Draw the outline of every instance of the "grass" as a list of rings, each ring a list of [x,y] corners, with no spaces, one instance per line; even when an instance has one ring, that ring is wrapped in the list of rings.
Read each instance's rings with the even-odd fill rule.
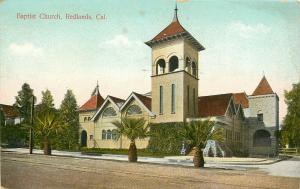
[[[82,151],[81,152],[85,154],[91,154],[95,155],[108,154],[125,155],[128,155],[128,149],[115,149],[97,148],[92,148],[86,149],[88,148],[84,148],[80,150]],[[152,152],[146,149],[138,149],[137,152],[138,156],[155,157],[175,156],[177,156],[180,154],[174,154],[158,152]]]

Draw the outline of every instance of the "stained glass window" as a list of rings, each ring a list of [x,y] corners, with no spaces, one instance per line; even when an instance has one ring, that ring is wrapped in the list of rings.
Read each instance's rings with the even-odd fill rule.
[[[115,110],[111,107],[109,107],[105,109],[103,113],[103,117],[107,117],[116,116],[117,114]]]
[[[118,130],[114,129],[112,131],[112,138],[113,140],[117,140],[117,131]]]
[[[108,140],[112,138],[112,131],[111,130],[107,130],[107,138]]]
[[[141,114],[142,112],[141,108],[140,107],[136,105],[133,105],[129,107],[127,111],[127,115]]]

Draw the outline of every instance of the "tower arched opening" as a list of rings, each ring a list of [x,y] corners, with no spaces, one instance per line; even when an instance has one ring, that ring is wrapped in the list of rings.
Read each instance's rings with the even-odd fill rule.
[[[165,60],[161,59],[159,59],[156,64],[156,72],[157,76],[159,74],[164,74],[165,72],[165,67],[166,65]]]
[[[269,132],[265,130],[258,130],[254,133],[253,138],[253,146],[256,147],[270,147],[271,145],[271,136]]]
[[[178,61],[178,57],[177,56],[173,56],[169,59],[169,63],[170,67],[169,65],[169,71],[172,72],[177,71],[179,67]]]

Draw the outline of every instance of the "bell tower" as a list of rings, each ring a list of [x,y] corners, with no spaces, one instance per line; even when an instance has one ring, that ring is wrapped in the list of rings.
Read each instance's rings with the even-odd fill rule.
[[[198,69],[199,63],[198,56],[198,52],[205,49],[191,34],[182,27],[178,19],[177,12],[178,10],[176,5],[172,22],[152,39],[146,43],[152,50],[152,65],[151,63],[152,73],[151,79],[152,85],[152,111],[156,116],[155,122],[181,122],[188,118],[197,117],[198,113]]]

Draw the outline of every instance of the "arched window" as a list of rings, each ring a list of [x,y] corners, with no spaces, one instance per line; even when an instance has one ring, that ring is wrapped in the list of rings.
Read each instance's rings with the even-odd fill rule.
[[[117,114],[115,110],[111,107],[109,107],[104,110],[102,115],[104,116],[102,117],[110,117],[118,115]]]
[[[106,135],[107,133],[106,137],[109,141],[112,137],[112,131],[111,130],[107,130],[107,131]]]
[[[113,140],[117,140],[117,134],[118,134],[116,129],[113,129],[112,132],[112,138]]]
[[[186,70],[189,74],[191,71],[191,61],[189,57],[187,57],[185,63],[185,72]]]
[[[87,117],[84,117],[84,122],[88,121],[87,120]]]
[[[169,60],[169,66],[170,64],[169,70],[170,72],[177,71],[179,66],[178,65],[178,58],[176,56],[172,56]]]
[[[271,146],[271,142],[270,133],[268,131],[264,130],[258,130],[254,133],[253,138],[253,146],[256,147],[269,147]]]
[[[89,118],[86,120],[90,121],[91,117],[87,117]]]
[[[195,62],[192,62],[192,75],[197,76],[197,67]]]
[[[131,105],[127,110],[127,115],[142,114],[142,111],[140,107],[136,105]]]
[[[165,73],[165,65],[166,65],[164,60],[163,59],[159,59],[156,64],[156,74],[161,74]]]
[[[102,130],[102,140],[105,140],[106,138],[106,130]]]

